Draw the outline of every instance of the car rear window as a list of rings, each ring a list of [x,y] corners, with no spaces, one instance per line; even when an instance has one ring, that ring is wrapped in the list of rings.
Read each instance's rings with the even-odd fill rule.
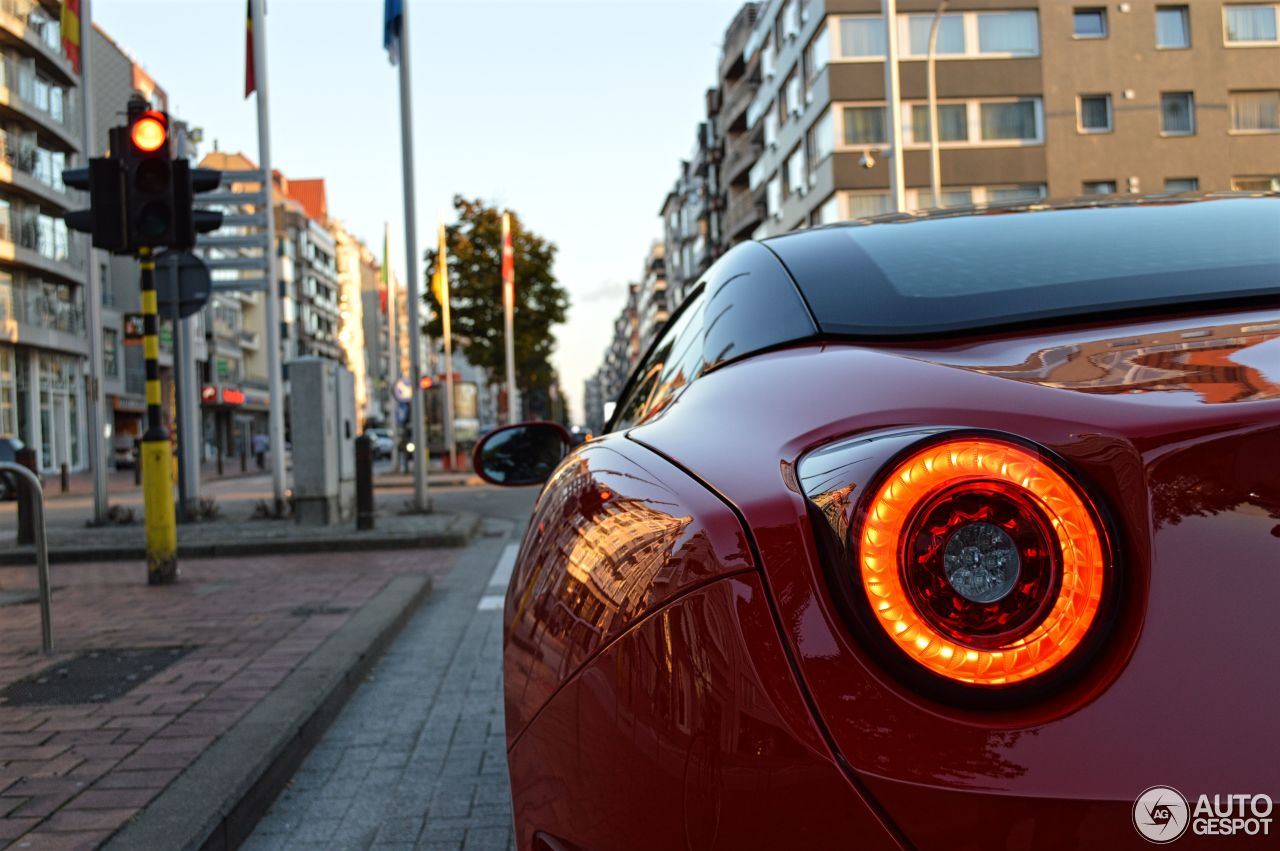
[[[901,336],[978,329],[1047,318],[1087,316],[1111,311],[1237,298],[1280,296],[1280,199],[1257,198],[986,214],[824,229],[768,242],[792,272],[824,332],[870,336]]]

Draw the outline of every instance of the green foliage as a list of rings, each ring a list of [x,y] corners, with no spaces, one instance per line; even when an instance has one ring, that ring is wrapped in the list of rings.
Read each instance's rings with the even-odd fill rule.
[[[486,370],[492,382],[505,380],[505,352],[501,276],[502,238],[501,229],[502,211],[479,200],[455,196],[453,202],[460,222],[445,229],[451,290],[451,320],[455,350],[460,348],[471,363]],[[535,388],[546,391],[556,379],[549,359],[556,345],[552,327],[564,322],[569,304],[568,292],[555,279],[553,268],[557,247],[545,238],[524,228],[515,212],[511,213],[515,282],[515,363],[517,384],[523,396]],[[434,243],[426,253],[424,300],[434,313],[423,329],[436,340],[443,334],[441,308],[430,288],[438,251]]]

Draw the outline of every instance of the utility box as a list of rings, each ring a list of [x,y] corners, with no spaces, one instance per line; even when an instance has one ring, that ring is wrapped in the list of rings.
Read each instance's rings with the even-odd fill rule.
[[[354,517],[355,483],[354,445],[355,423],[354,381],[351,373],[335,361],[317,357],[305,357],[289,361],[288,372],[290,385],[289,402],[295,518],[300,525],[332,525]]]

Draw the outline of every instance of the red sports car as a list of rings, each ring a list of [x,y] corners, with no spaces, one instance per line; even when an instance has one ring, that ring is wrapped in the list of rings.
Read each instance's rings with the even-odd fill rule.
[[[506,733],[519,849],[1112,849],[1172,841],[1205,848],[1275,847],[1272,801],[1280,794],[1280,196],[1148,199],[949,212],[814,229],[733,248],[709,270],[639,363],[604,434],[571,452],[559,426],[531,422],[490,433],[476,450],[477,469],[502,484],[545,483],[521,549],[505,606]]]

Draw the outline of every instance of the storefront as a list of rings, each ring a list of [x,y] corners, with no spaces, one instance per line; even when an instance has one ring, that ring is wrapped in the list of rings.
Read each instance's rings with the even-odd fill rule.
[[[72,471],[84,469],[87,465],[84,415],[83,358],[27,347],[0,346],[0,433],[13,434],[38,451],[39,465],[42,473],[56,473],[65,465]]]
[[[252,457],[252,435],[267,432],[268,394],[264,391],[227,385],[206,384],[202,387],[201,401],[206,460],[215,461],[220,455],[224,458]]]

